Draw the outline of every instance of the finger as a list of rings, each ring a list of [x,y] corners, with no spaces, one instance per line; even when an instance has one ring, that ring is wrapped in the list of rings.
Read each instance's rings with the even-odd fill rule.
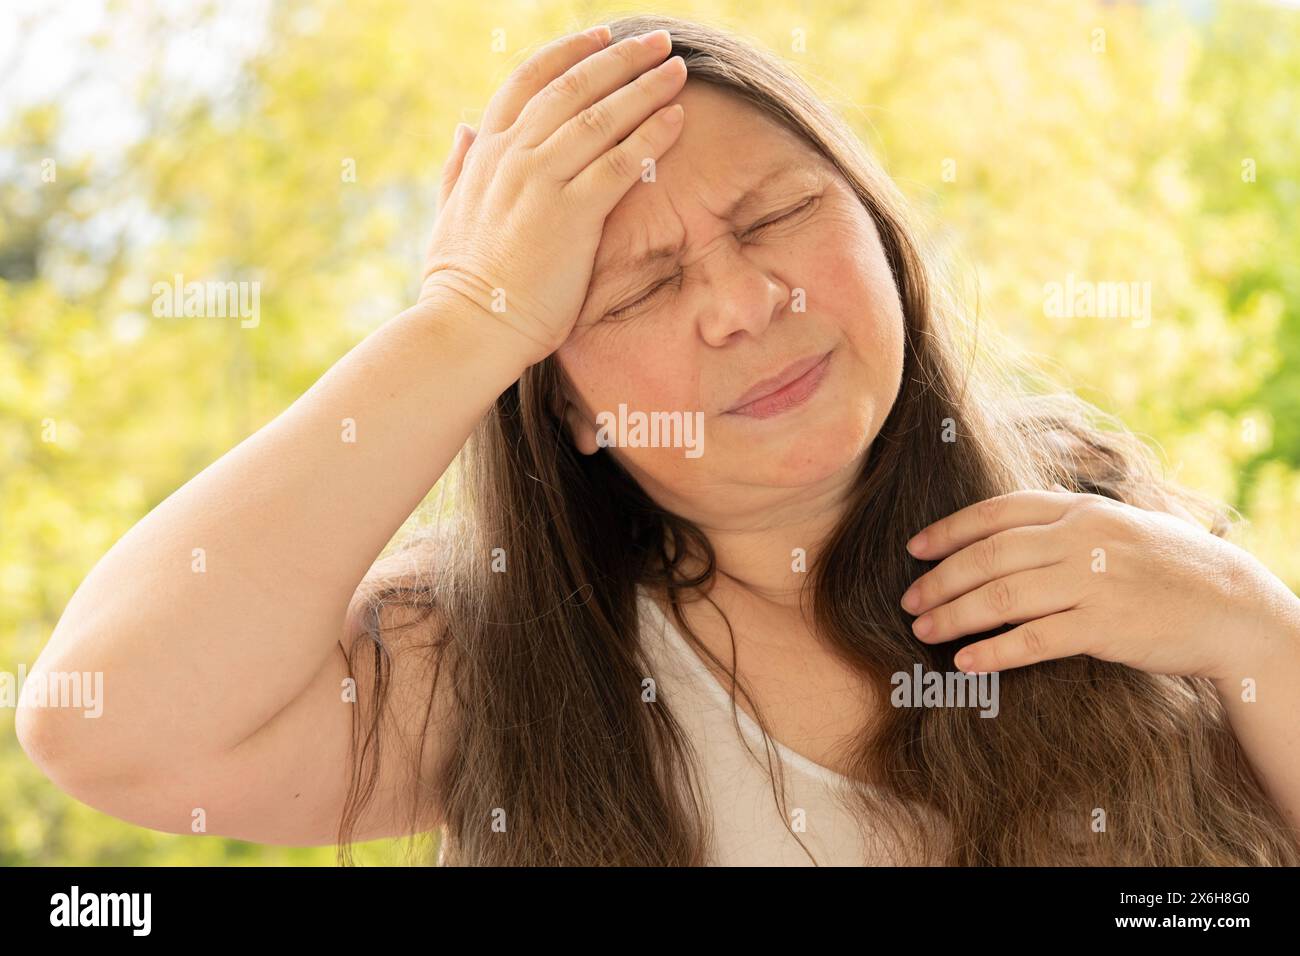
[[[514,70],[489,102],[480,125],[480,133],[494,133],[509,128],[515,121],[526,104],[545,86],[576,63],[605,47],[609,39],[609,27],[604,25],[585,32],[563,37],[548,44]]]
[[[1019,525],[1047,524],[1060,518],[1069,506],[1071,496],[1048,491],[1030,490],[1009,493],[984,500],[961,509],[922,529],[906,546],[913,556],[930,560],[939,559],[982,538]]]
[[[579,62],[551,82],[523,108],[517,122],[521,144],[535,146],[544,142],[558,129],[582,111],[618,90],[663,61],[671,49],[671,40],[667,30],[657,30],[641,36],[626,38]]]
[[[910,613],[919,615],[929,609],[953,599],[993,580],[1018,571],[1054,564],[1065,556],[1062,544],[1046,525],[1028,525],[1009,529],[979,540],[944,559],[938,565],[916,579],[902,597],[901,604]]]
[[[999,578],[962,595],[953,601],[935,607],[913,622],[913,632],[923,643],[934,644],[985,631],[1007,624],[1025,621],[1070,609],[1077,605],[1078,597],[1073,586],[1078,578],[1064,576],[1060,567],[1053,565],[1020,572]]]
[[[684,109],[681,104],[673,104],[655,112],[621,143],[598,158],[566,185],[565,189],[573,192],[579,200],[607,215],[643,173],[645,159],[658,159],[675,143],[681,132],[684,120]]]
[[[476,136],[475,130],[462,123],[457,126],[452,149],[443,167],[440,187],[438,207],[440,211],[445,205],[462,171],[465,157]]]
[[[987,673],[1021,667],[1051,659],[1063,658],[1085,653],[1084,630],[1080,627],[1078,612],[1064,612],[1030,621],[1001,635],[971,644],[955,655],[955,663],[960,670],[970,673]]]
[[[613,147],[645,120],[648,115],[677,96],[686,81],[687,73],[683,58],[675,56],[579,113],[558,130],[540,149],[550,157],[550,168],[567,180],[577,175],[601,155]]]

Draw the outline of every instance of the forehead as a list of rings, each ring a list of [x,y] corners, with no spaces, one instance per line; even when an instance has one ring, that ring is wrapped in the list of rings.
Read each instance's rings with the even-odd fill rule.
[[[740,96],[701,81],[690,81],[673,101],[685,107],[685,123],[679,139],[656,164],[654,182],[637,181],[607,217],[595,263],[596,277],[608,276],[624,264],[628,256],[645,253],[657,245],[681,241],[683,227],[689,232],[691,223],[720,217],[749,192],[758,201],[809,185],[827,166],[815,148]]]

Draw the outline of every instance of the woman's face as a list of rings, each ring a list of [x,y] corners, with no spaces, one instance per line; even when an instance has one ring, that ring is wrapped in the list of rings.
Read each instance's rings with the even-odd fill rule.
[[[581,452],[614,454],[659,505],[705,526],[725,527],[797,496],[821,496],[848,485],[895,400],[902,379],[904,324],[900,301],[871,217],[836,170],[815,149],[739,97],[699,81],[689,81],[677,99],[686,109],[682,138],[628,192],[606,220],[586,301],[571,336],[555,355],[571,384],[566,421]],[[755,391],[768,392],[824,356],[826,361],[770,399],[749,402]],[[683,428],[653,428],[654,412],[675,413]],[[645,432],[636,433],[637,412],[644,416]]]

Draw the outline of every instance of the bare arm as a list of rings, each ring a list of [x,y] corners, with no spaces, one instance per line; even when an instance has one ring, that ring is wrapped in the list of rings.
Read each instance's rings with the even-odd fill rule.
[[[1286,596],[1280,586],[1271,600],[1260,603],[1268,609],[1255,642],[1243,641],[1243,646],[1259,648],[1244,655],[1235,675],[1214,680],[1214,686],[1227,712],[1233,730],[1265,788],[1291,829],[1293,838],[1300,847],[1300,692],[1300,600]]]
[[[490,403],[520,374],[518,351],[487,345],[461,302],[435,297],[393,319],[352,350],[284,413],[196,476],[146,516],[101,559],[70,602],[28,681],[50,672],[103,673],[103,707],[97,718],[69,708],[20,708],[19,728],[25,747],[59,783],[96,806],[105,802],[95,793],[111,781],[118,811],[131,807],[127,784],[197,779],[184,769],[217,765],[235,749],[265,746],[257,733],[275,717],[301,735],[296,749],[324,747],[308,761],[266,761],[299,781],[285,780],[285,798],[309,788],[332,794],[326,776],[345,777],[351,715],[341,696],[344,669],[339,646],[351,597],[378,554],[446,468]],[[175,806],[187,828],[190,808],[211,806],[214,795],[201,786]],[[355,422],[356,442],[344,441],[344,419]]]
[[[684,70],[648,69],[667,55],[668,37],[646,44],[631,39],[604,49],[607,36],[571,35],[548,46],[512,75],[489,105],[478,135],[460,139],[447,168],[420,301],[360,342],[288,409],[176,491],[119,540],[75,592],[29,679],[38,682],[60,672],[103,674],[103,709],[97,718],[69,708],[19,707],[16,728],[25,749],[60,787],[107,812],[160,829],[190,833],[193,810],[205,810],[209,832],[268,842],[332,843],[346,786],[352,714],[339,697],[345,670],[338,644],[349,637],[348,609],[378,554],[434,484],[498,395],[565,341],[582,306],[605,216],[640,176],[642,158],[662,156],[681,130],[660,109],[685,83]],[[421,662],[397,663],[395,721],[401,736],[419,730],[427,702]],[[381,801],[359,836],[401,832],[398,803]],[[381,784],[395,793],[401,772],[389,767]]]

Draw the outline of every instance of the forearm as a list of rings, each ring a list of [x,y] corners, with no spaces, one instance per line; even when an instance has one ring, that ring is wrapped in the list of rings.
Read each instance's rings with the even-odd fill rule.
[[[259,728],[304,687],[338,645],[346,612],[358,584],[383,548],[445,470],[494,399],[522,370],[499,330],[460,300],[448,297],[405,311],[354,347],[288,409],[181,487],[130,530],[100,561],[75,593],[29,680],[40,680],[42,671],[103,672],[105,705],[101,718],[67,720],[55,711],[26,714],[27,720],[54,720],[56,745],[75,747],[78,757],[113,767],[161,765],[175,756],[188,759],[229,748]]]
[[[1234,673],[1215,680],[1214,685],[1226,709],[1233,730],[1270,796],[1294,831],[1294,838],[1300,845],[1300,601],[1293,601],[1276,614],[1278,624],[1260,635],[1258,649],[1246,654]]]

